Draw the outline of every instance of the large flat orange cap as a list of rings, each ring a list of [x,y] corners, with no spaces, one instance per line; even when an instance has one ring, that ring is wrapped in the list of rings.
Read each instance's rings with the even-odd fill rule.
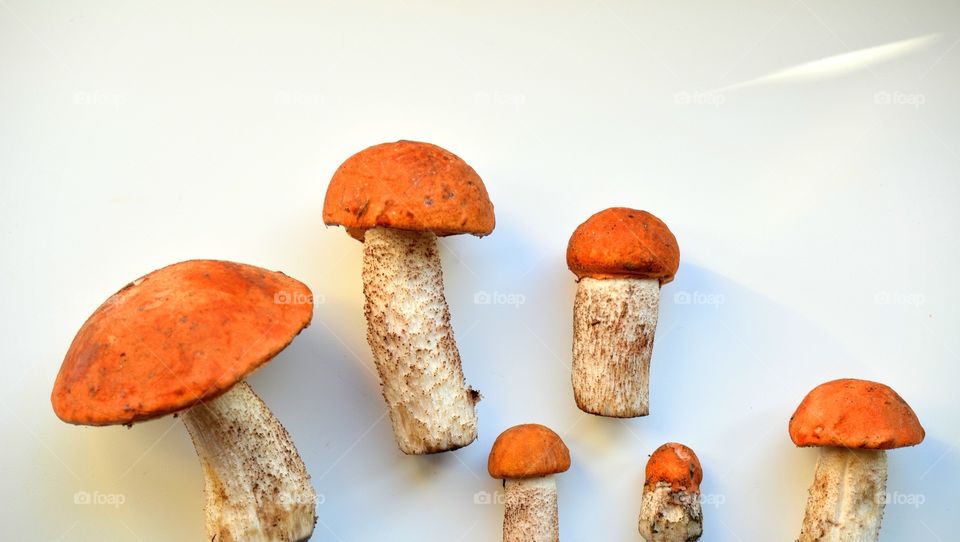
[[[913,410],[894,390],[883,384],[864,380],[840,379],[821,384],[812,390],[803,400],[790,420],[789,431],[792,440],[798,446],[827,446],[857,449],[891,449],[919,444],[925,438],[925,432]]]
[[[665,482],[670,484],[673,491],[684,491],[698,494],[703,475],[700,462],[693,450],[683,444],[673,443],[666,443],[659,447],[650,457],[646,465],[645,478],[645,487],[651,490],[655,488],[659,482]]]
[[[566,256],[569,269],[580,278],[587,277],[597,278],[628,277],[659,279],[661,285],[672,281],[679,266],[680,255],[677,240],[667,226],[655,216],[645,211],[621,207],[615,207],[596,213],[575,229],[569,241]]]
[[[491,233],[495,225],[494,209],[483,182],[473,168],[453,153],[433,144],[411,141],[400,141],[372,146],[351,156],[338,168],[329,184],[324,203],[323,218],[326,225],[343,225],[352,236],[362,240],[364,230],[376,227],[432,232],[439,235],[468,234],[483,236]]]
[[[311,322],[313,308],[311,291],[303,284],[283,274],[248,265],[222,261],[194,260],[168,266],[134,281],[104,302],[81,327],[68,351],[54,385],[52,402],[55,413],[65,422],[89,425],[127,424],[176,412],[220,395],[287,346]]]
[[[545,426],[537,424],[524,424],[512,427],[500,434],[493,444],[488,460],[488,472],[493,478],[504,479],[518,479],[540,477],[566,471],[570,465],[569,450],[557,434]]]

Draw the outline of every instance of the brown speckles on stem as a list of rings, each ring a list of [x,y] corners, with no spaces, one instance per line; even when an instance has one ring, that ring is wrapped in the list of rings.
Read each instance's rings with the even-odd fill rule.
[[[312,533],[316,518],[314,511],[316,495],[309,482],[309,475],[286,430],[247,385],[242,382],[216,399],[200,404],[185,412],[182,418],[191,435],[205,474],[207,530],[213,540],[221,541],[234,540],[281,541],[304,540]]]
[[[841,448],[823,447],[818,459],[813,483],[810,488],[801,532],[797,542],[817,542],[829,540],[875,542],[878,538],[884,510],[884,500],[887,478],[886,452],[879,450],[860,450]]]
[[[648,396],[649,369],[659,308],[659,282],[655,279],[621,278],[599,279],[584,277],[578,284],[574,308],[574,333],[572,377],[575,398],[579,408],[585,412],[612,417],[633,417],[648,415]]]
[[[703,519],[699,492],[674,491],[669,482],[660,482],[652,487],[645,487],[642,498],[639,526],[640,535],[648,542],[691,542],[700,539],[703,531]]]
[[[465,386],[460,358],[450,322],[449,310],[444,297],[441,266],[435,234],[380,228],[367,230],[364,242],[363,280],[369,343],[379,372],[383,395],[388,407],[396,439],[401,450],[410,454],[432,453],[461,448],[476,439],[476,417],[474,405],[479,395]]]
[[[557,492],[553,476],[518,480],[505,480],[506,491],[503,530],[503,542],[559,542]]]

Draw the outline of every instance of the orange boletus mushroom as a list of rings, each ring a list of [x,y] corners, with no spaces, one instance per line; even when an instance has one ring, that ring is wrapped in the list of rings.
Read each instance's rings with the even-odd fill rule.
[[[868,542],[878,540],[885,503],[887,472],[886,450],[916,445],[923,441],[925,432],[913,410],[894,390],[884,384],[858,379],[840,379],[821,384],[807,394],[789,421],[789,435],[798,447],[816,446],[821,448],[807,502],[799,542],[827,540]]]
[[[700,498],[700,485],[703,476],[700,462],[693,450],[683,444],[667,443],[658,448],[650,457],[647,463],[639,523],[640,534],[648,542],[685,542],[698,540],[702,534],[703,522]]]
[[[663,222],[648,212],[621,207],[607,209],[593,215],[575,230],[569,241],[566,255],[568,267],[579,278],[574,307],[574,330],[572,378],[575,399],[580,410],[593,414],[620,418],[646,416],[649,412],[649,369],[658,317],[661,285],[672,281],[679,265],[679,248],[675,237]]]
[[[363,242],[363,283],[368,342],[371,347],[398,446],[406,454],[425,454],[457,449],[473,442],[477,435],[475,406],[480,394],[466,386],[459,353],[453,334],[448,306],[445,299],[437,236],[464,234],[484,236],[492,232],[495,224],[493,207],[483,182],[474,170],[459,157],[433,144],[409,141],[401,141],[372,146],[348,158],[334,173],[325,197],[323,216],[326,225],[343,225],[349,234]]]
[[[280,541],[309,540],[315,526],[315,495],[306,469],[287,431],[243,379],[283,350],[311,321],[313,310],[311,291],[303,284],[283,274],[248,265],[214,260],[192,260],[164,267],[130,283],[103,303],[83,324],[69,348],[55,382],[52,397],[53,411],[65,422],[82,425],[127,425],[179,412],[194,442],[205,476],[207,539]]]
[[[506,493],[503,532],[503,542],[555,542],[559,540],[557,488],[553,475],[568,470],[570,466],[569,450],[558,435],[547,427],[536,424],[524,424],[509,428],[498,436],[492,447],[488,460],[488,472],[494,478],[503,479]]]

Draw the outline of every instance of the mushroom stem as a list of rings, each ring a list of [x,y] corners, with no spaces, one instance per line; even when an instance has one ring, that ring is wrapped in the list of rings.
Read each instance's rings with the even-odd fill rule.
[[[289,435],[265,404],[245,382],[240,382],[215,399],[197,405],[183,412],[182,418],[191,436],[205,474],[206,516],[208,539],[218,541],[278,542],[309,540],[316,522],[315,507],[316,495],[309,482],[309,475]]]
[[[580,410],[597,415],[623,418],[645,416],[649,413],[649,369],[659,309],[660,285],[658,279],[622,278],[599,279],[584,277],[579,281],[574,306],[574,332],[572,378],[575,398]]]
[[[886,452],[882,450],[858,450],[830,447],[823,447],[818,458],[814,480],[810,489],[802,528],[798,542],[830,541],[835,542],[874,542],[878,540],[883,513],[887,474]]]
[[[368,327],[368,340],[379,372],[383,394],[388,406],[395,437],[401,450],[408,454],[425,454],[457,449],[472,443],[477,437],[475,405],[480,395],[466,386],[443,289],[443,281],[436,234],[374,227],[365,232],[362,276],[366,300],[365,311]]]
[[[661,481],[652,489],[646,489],[643,494],[639,524],[639,533],[648,542],[684,542],[698,540],[702,533],[703,519],[699,494],[681,490],[675,492],[670,483]]]
[[[556,484],[553,475],[541,477],[505,480],[505,506],[503,530],[503,542],[557,542],[559,538],[557,492]]]

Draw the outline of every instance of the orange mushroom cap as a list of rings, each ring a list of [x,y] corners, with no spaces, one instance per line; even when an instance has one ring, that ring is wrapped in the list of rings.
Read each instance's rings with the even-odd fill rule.
[[[666,443],[656,449],[647,462],[645,474],[645,487],[650,490],[654,489],[660,481],[671,484],[672,491],[685,491],[689,493],[699,493],[703,475],[701,465],[698,458],[692,449],[682,444],[676,443]]]
[[[311,320],[313,311],[312,294],[305,285],[283,274],[248,265],[222,261],[197,260],[178,263],[153,272],[133,282],[108,299],[83,324],[69,348],[55,383],[51,399],[56,416],[69,423],[91,425],[127,424],[176,412],[220,395],[287,346]]]
[[[362,240],[364,230],[376,227],[432,232],[439,235],[447,235],[468,233],[479,236],[490,234],[495,226],[494,210],[483,182],[473,168],[453,153],[433,144],[411,141],[400,141],[372,146],[349,157],[335,172],[326,192],[323,214],[325,225],[343,225],[351,235]]]
[[[491,477],[501,479],[518,479],[540,477],[566,471],[570,465],[569,450],[557,434],[545,426],[537,424],[524,424],[509,428],[499,435],[492,447],[488,460],[488,471]]]
[[[568,268],[579,277],[606,278],[627,276],[640,278],[659,279],[661,285],[672,281],[679,266],[680,253],[676,238],[665,224],[655,216],[645,211],[616,207],[596,213],[575,229],[569,241],[566,255]]]
[[[864,380],[850,379],[840,379],[821,384],[807,394],[790,420],[789,431],[792,440],[798,446],[828,446],[858,449],[892,449],[919,444],[925,438],[925,432],[913,410],[894,390],[883,384]]]

